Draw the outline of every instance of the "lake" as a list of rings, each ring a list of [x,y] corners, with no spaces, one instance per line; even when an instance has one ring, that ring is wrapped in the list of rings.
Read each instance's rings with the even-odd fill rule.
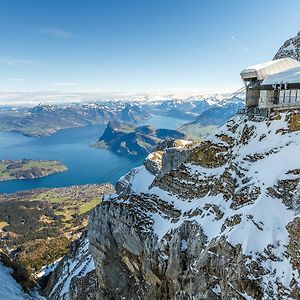
[[[48,137],[37,138],[27,137],[18,133],[8,132],[0,132],[0,159],[21,159],[25,158],[47,160],[59,160],[69,168],[66,172],[51,175],[43,178],[27,180],[15,180],[0,182],[0,193],[10,193],[21,190],[25,190],[46,187],[62,187],[66,186],[109,182],[114,184],[120,177],[134,167],[141,165],[143,162],[143,158],[133,158],[118,155],[107,149],[97,149],[89,146],[97,141],[105,129],[105,125],[94,125],[78,128],[74,128],[62,130]],[[183,120],[162,116],[154,116],[146,123],[156,127],[163,128],[177,128]]]
[[[175,129],[188,122],[188,120],[184,120],[180,118],[178,118],[167,116],[158,115],[154,115],[144,124],[148,124],[153,126],[157,128],[174,129]]]

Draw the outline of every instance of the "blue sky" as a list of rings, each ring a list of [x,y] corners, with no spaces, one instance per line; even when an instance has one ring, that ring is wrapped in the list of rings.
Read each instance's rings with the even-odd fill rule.
[[[300,29],[300,0],[291,0],[287,2],[262,0],[245,1],[239,0],[210,1],[190,0],[105,0],[0,0],[0,92],[58,91],[67,92],[147,92],[198,91],[214,89],[233,88],[241,86],[239,75],[240,70],[249,65],[272,59],[277,50],[286,39],[296,34]]]

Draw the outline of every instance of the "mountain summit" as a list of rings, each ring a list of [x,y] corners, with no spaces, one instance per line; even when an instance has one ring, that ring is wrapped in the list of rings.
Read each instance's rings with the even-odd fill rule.
[[[297,35],[291,38],[284,42],[284,43],[280,48],[274,57],[274,59],[286,58],[287,57],[293,58],[297,60],[300,60],[300,32],[298,32]]]
[[[121,178],[117,186],[117,194],[112,195],[92,212],[89,224],[88,239],[95,268],[91,276],[96,283],[90,292],[93,299],[189,299],[291,299],[297,299],[300,290],[299,245],[300,204],[299,200],[300,160],[296,154],[300,146],[300,115],[298,111],[272,113],[270,121],[256,122],[250,121],[247,116],[237,116],[219,129],[216,134],[192,149],[174,148],[148,156],[144,165],[133,170]],[[70,276],[50,288],[51,299],[83,299],[72,296],[86,279],[86,273],[78,278],[76,271],[69,270]],[[81,260],[80,255],[61,262],[61,269]],[[148,168],[148,160],[157,166],[158,172],[153,173],[153,168]],[[60,278],[62,274],[54,273],[55,278]]]

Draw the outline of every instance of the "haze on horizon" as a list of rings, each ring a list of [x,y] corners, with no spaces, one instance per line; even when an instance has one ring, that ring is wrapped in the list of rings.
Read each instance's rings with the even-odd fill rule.
[[[298,12],[300,8],[300,1],[291,0],[288,5],[283,5],[282,1],[237,1],[160,0],[146,1],[135,0],[91,1],[47,0],[43,1],[29,0],[3,0],[0,4],[0,32],[1,36],[0,59],[0,102],[8,103],[17,100],[39,98],[43,101],[59,97],[63,100],[117,95],[158,94],[190,94],[211,91],[233,91],[242,85],[238,74],[244,67],[271,59],[285,40],[296,34],[300,27]],[[283,8],[289,11],[280,15],[280,20],[276,17]]]

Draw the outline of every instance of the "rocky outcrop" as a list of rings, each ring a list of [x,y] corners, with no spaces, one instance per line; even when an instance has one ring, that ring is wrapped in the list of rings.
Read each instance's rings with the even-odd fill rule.
[[[298,32],[297,35],[292,38],[291,38],[284,42],[284,43],[280,48],[274,57],[274,59],[286,58],[287,57],[293,58],[297,60],[300,60],[300,32]]]
[[[147,170],[151,173],[155,175],[157,175],[161,172],[162,166],[162,158],[165,152],[161,150],[157,150],[157,151],[150,153],[146,158],[144,162],[144,165]]]
[[[269,121],[259,122],[251,122],[244,116],[239,116],[224,125],[216,134],[200,144],[176,150],[188,150],[186,157],[178,159],[174,162],[166,149],[147,159],[156,161],[155,169],[149,162],[123,176],[118,184],[117,194],[113,194],[91,213],[89,222],[88,237],[90,244],[90,252],[95,265],[94,287],[90,295],[96,299],[253,299],[261,300],[278,299],[299,299],[300,277],[299,262],[299,202],[300,158],[296,154],[300,146],[300,136],[296,126],[290,121],[298,112],[293,113],[281,112]],[[76,288],[70,288],[69,299],[80,299],[73,296]],[[169,161],[165,172],[163,162],[164,158]]]
[[[177,143],[173,147],[169,147],[165,149],[164,153],[161,160],[161,170],[158,177],[160,178],[166,174],[168,174],[171,170],[175,169],[183,163],[189,156],[194,143],[188,142],[183,142],[177,141]]]

